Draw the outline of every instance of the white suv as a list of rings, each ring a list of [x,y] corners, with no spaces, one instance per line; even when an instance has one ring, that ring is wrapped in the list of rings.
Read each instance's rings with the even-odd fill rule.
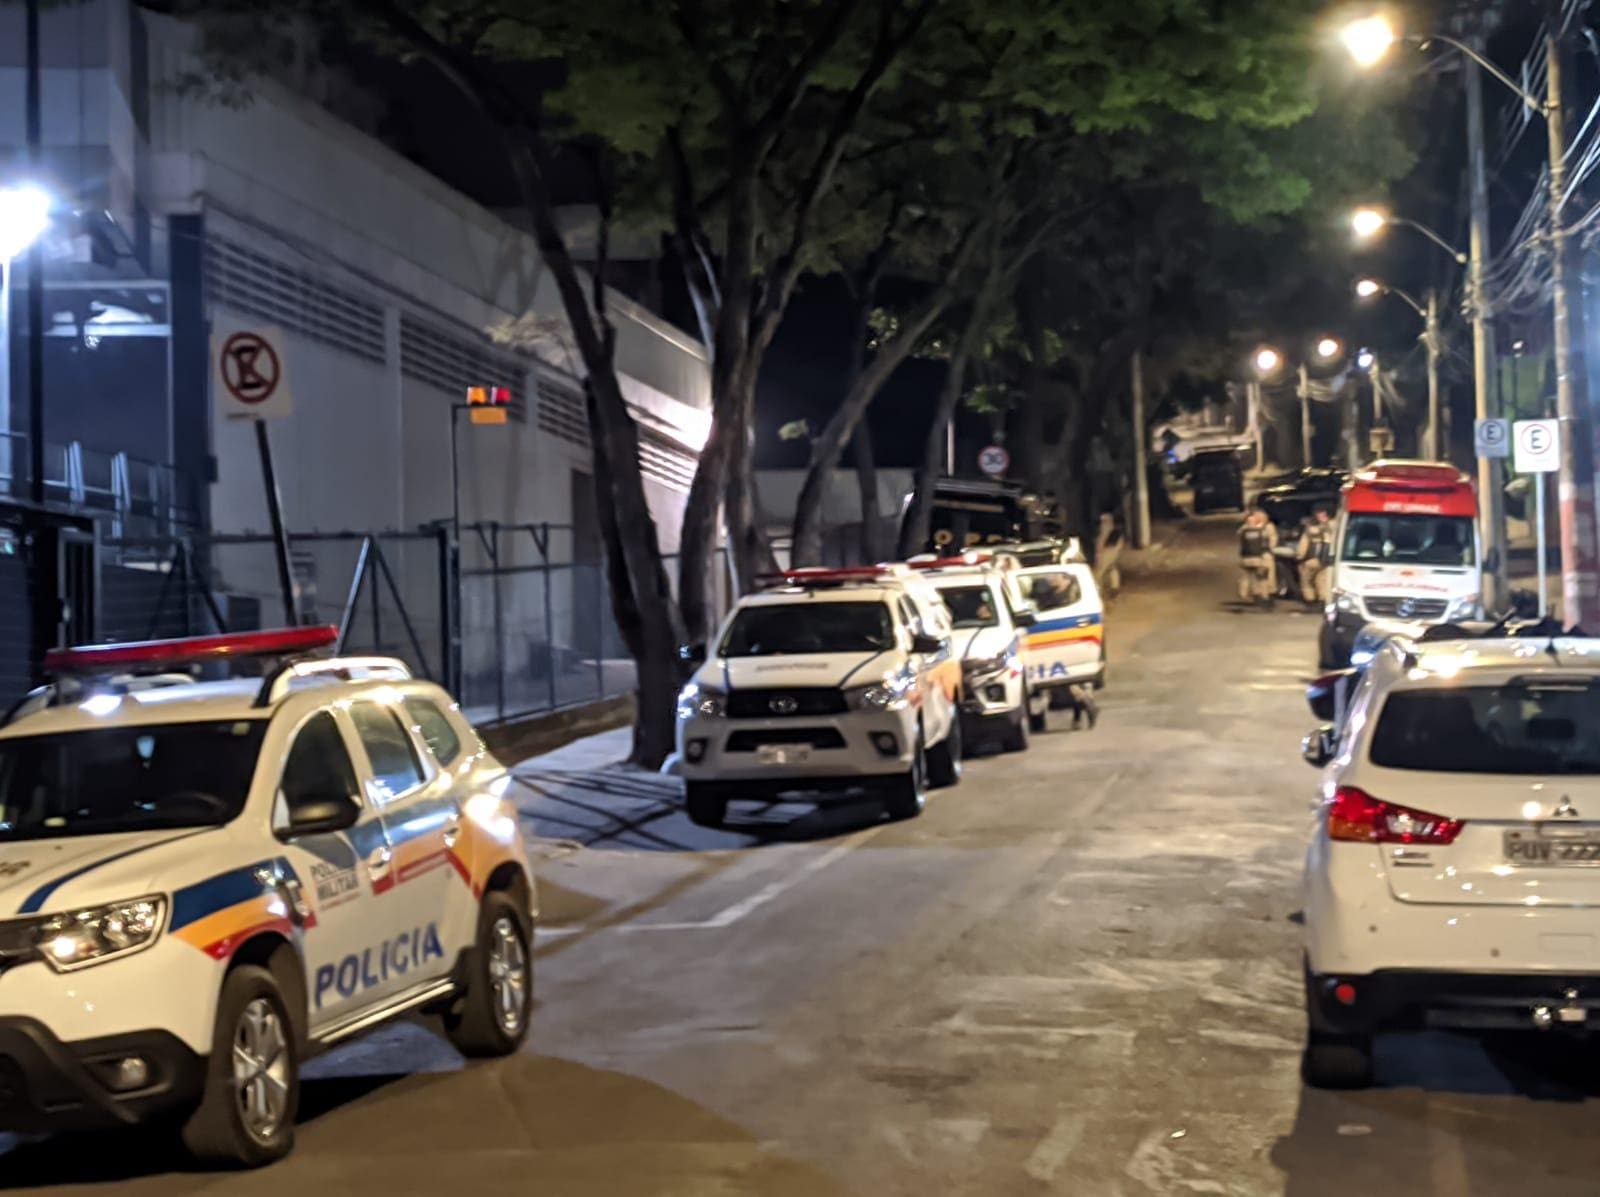
[[[1005,573],[986,565],[951,564],[948,559],[912,563],[924,573],[950,612],[956,648],[963,669],[962,739],[968,746],[991,740],[1007,753],[1027,750],[1030,738],[1029,692],[1023,655],[1025,639],[1037,616],[1010,593]]]
[[[1594,917],[1600,889],[1600,640],[1505,635],[1497,628],[1489,639],[1391,640],[1356,677],[1342,720],[1307,737],[1305,757],[1325,770],[1305,874],[1306,1078],[1312,1085],[1359,1086],[1371,1080],[1371,1037],[1380,1030],[1420,1026],[1586,1030],[1600,1022],[1600,944]]]
[[[176,1119],[192,1152],[212,1162],[257,1166],[287,1154],[292,1144],[300,1065],[309,1055],[403,1013],[435,1010],[466,1055],[508,1054],[525,1039],[531,1010],[534,880],[506,792],[508,776],[441,688],[412,679],[398,660],[296,658],[337,638],[333,627],[62,651],[48,661],[60,680],[26,699],[0,728],[0,1130],[41,1131]],[[169,667],[253,654],[287,657],[264,678],[197,682]],[[125,676],[153,664],[169,671],[154,679]]]
[[[730,799],[771,799],[782,793],[871,788],[881,793],[891,817],[909,817],[921,811],[928,785],[950,785],[959,780],[962,757],[960,721],[961,665],[951,645],[948,613],[932,588],[903,569],[887,567],[843,570],[796,570],[775,579],[775,587],[743,598],[724,622],[709,659],[703,659],[678,699],[677,750],[690,818],[705,826],[722,825]]]

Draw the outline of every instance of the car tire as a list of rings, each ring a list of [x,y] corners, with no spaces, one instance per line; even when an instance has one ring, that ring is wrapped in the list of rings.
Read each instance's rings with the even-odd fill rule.
[[[899,820],[912,818],[920,814],[925,806],[927,782],[927,754],[919,731],[910,769],[905,773],[896,775],[889,780],[884,799],[884,806],[891,819]]]
[[[688,781],[685,785],[685,804],[689,819],[697,825],[710,828],[720,828],[725,824],[728,801],[724,794],[711,783]]]
[[[1027,716],[1027,721],[1030,732],[1037,734],[1045,734],[1048,730],[1048,723],[1047,704],[1042,702],[1039,695],[1030,691],[1026,696],[1024,704]]]
[[[285,1157],[292,1150],[299,1093],[299,1047],[287,1004],[271,971],[256,965],[239,965],[228,972],[222,986],[200,1103],[180,1129],[182,1143],[191,1155],[207,1165],[240,1168],[260,1167]]]
[[[1025,705],[1015,713],[1010,725],[1001,738],[1001,749],[1008,754],[1026,751],[1030,746],[1030,736],[1032,717]]]
[[[493,1057],[513,1054],[527,1039],[531,1020],[534,979],[528,915],[505,892],[491,891],[485,894],[479,909],[477,937],[473,950],[465,956],[465,989],[444,1023],[451,1043],[466,1057]]]
[[[1346,1090],[1368,1088],[1373,1082],[1372,1038],[1366,1035],[1339,1035],[1309,1030],[1302,1060],[1302,1079],[1312,1088]]]
[[[935,788],[944,788],[956,785],[961,780],[963,764],[963,745],[959,718],[953,718],[947,736],[938,744],[933,746],[927,753],[927,775],[929,784]]]

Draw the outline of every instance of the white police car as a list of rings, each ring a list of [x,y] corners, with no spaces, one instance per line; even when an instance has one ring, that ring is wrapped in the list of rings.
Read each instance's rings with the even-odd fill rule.
[[[767,580],[773,587],[742,598],[725,622],[709,660],[704,659],[678,698],[677,750],[690,818],[706,827],[722,824],[730,799],[770,799],[784,793],[871,788],[880,793],[891,817],[910,817],[922,811],[927,787],[958,782],[962,764],[961,724],[957,716],[962,684],[961,664],[952,647],[949,613],[930,586],[902,567],[794,570]]]
[[[1020,604],[1008,587],[1006,575],[992,564],[990,554],[969,553],[957,558],[915,559],[910,564],[925,575],[951,613],[954,641],[963,671],[963,743],[970,745],[993,740],[1006,752],[1024,751],[1030,744],[1030,697],[1024,669],[1023,642],[1037,620],[1032,610]]]
[[[505,791],[509,778],[441,688],[412,678],[398,660],[302,656],[337,640],[333,627],[57,651],[46,662],[58,681],[21,703],[0,729],[0,1130],[30,1132],[177,1119],[194,1154],[217,1163],[256,1166],[284,1155],[292,1145],[300,1066],[308,1056],[402,1013],[438,1011],[452,1040],[468,1056],[514,1052],[529,1027],[534,880]],[[264,677],[202,682],[170,672],[173,664],[223,661],[243,654],[280,658]],[[154,679],[127,676],[153,667],[167,670]]]
[[[1310,696],[1319,715],[1334,720],[1306,739],[1305,757],[1324,771],[1305,873],[1306,1079],[1314,1085],[1359,1086],[1371,1080],[1374,1033],[1422,1026],[1587,1031],[1600,1027],[1600,941],[1593,916],[1600,894],[1600,640],[1551,635],[1547,626],[1508,632],[1501,624],[1482,637],[1433,632],[1424,642],[1392,637],[1363,669],[1319,680]]]

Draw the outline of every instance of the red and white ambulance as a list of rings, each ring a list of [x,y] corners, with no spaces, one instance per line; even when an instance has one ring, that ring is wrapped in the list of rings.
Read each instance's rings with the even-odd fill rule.
[[[1483,566],[1476,491],[1473,479],[1449,463],[1380,459],[1354,473],[1343,489],[1333,548],[1332,598],[1326,607],[1318,644],[1321,665],[1332,668],[1349,664],[1357,634],[1367,625],[1414,634],[1431,625],[1482,617]]]

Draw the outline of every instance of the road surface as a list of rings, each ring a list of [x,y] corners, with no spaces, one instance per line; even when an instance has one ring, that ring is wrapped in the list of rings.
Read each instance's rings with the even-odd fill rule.
[[[535,1193],[548,1195],[1073,1194],[1594,1194],[1600,1156],[1593,1059],[1561,1042],[1412,1036],[1380,1041],[1380,1087],[1351,1096],[1305,1091],[1296,1076],[1301,1033],[1295,892],[1314,774],[1297,758],[1316,622],[1307,614],[1234,609],[1230,521],[1192,523],[1110,611],[1112,673],[1099,729],[1038,736],[1030,754],[973,761],[960,788],[938,793],[921,819],[888,825],[871,808],[754,810],[738,833],[706,833],[686,823],[670,780],[549,765],[525,775],[524,796],[544,861],[536,1039],[517,1059],[467,1067],[426,1027],[405,1025],[319,1061],[306,1087],[297,1154],[264,1173],[228,1177],[191,1173],[143,1137],[0,1144],[0,1185],[67,1194],[116,1180],[118,1194]]]

